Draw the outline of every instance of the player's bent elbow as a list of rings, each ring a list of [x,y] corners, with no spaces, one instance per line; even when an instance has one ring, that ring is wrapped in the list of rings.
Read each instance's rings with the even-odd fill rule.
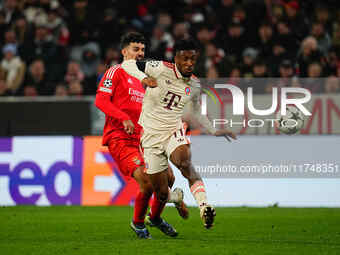
[[[95,105],[98,109],[102,110],[103,108],[104,103],[103,103],[105,99],[105,96],[99,93],[96,95],[95,101]]]

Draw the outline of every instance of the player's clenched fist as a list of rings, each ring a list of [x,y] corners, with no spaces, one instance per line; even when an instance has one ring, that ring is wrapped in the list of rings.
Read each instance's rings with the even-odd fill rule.
[[[134,126],[135,127],[132,121],[130,120],[124,120],[123,123],[124,129],[126,133],[130,135],[133,134],[134,130]]]
[[[157,83],[155,79],[150,77],[148,77],[144,78],[141,82],[144,86],[150,87],[152,88],[157,87]]]

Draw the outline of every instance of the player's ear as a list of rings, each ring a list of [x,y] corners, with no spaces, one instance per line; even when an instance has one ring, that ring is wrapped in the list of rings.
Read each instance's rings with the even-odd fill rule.
[[[175,64],[178,60],[178,56],[175,52],[174,60]]]
[[[124,57],[127,53],[127,50],[126,47],[121,50],[121,53]]]

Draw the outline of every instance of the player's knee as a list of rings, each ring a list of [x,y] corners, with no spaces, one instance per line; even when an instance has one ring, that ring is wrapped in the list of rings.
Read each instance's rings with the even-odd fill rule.
[[[151,183],[150,182],[146,182],[142,185],[140,185],[140,191],[145,194],[150,195],[152,195],[153,191],[153,188]]]
[[[168,198],[168,189],[164,190],[160,190],[156,195],[157,198],[160,202],[165,203],[167,202]]]
[[[184,159],[186,160],[182,160],[179,164],[179,169],[182,170],[187,170],[189,169],[191,165],[191,161],[188,159]]]

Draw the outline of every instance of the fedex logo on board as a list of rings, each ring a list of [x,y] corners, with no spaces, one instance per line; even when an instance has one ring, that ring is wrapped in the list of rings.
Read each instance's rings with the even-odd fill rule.
[[[96,137],[81,138],[77,137],[15,137],[13,138],[0,138],[0,205],[32,204],[37,205],[94,205],[127,204],[132,203],[134,199],[136,188],[133,183],[119,174],[118,167],[108,153],[102,150],[100,138]]]

